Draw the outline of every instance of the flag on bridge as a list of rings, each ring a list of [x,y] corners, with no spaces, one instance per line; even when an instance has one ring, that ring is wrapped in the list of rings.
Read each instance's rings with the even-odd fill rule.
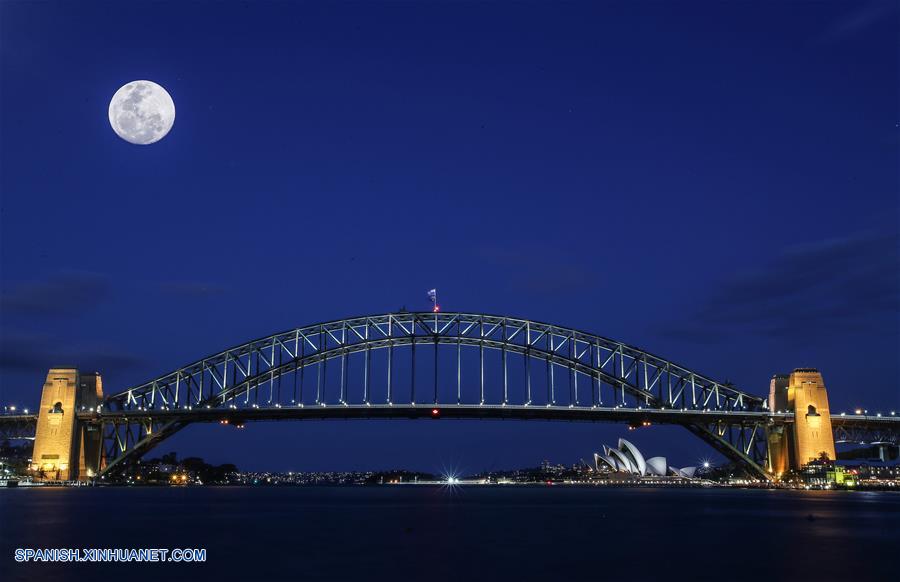
[[[432,289],[427,292],[428,299],[433,303],[433,312],[437,313],[439,310],[439,306],[437,302],[436,293],[436,289]]]

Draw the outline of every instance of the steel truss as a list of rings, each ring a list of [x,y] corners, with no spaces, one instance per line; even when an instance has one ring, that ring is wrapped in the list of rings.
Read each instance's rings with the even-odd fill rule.
[[[767,428],[772,421],[764,418],[737,421],[723,420],[708,424],[694,423],[684,425],[688,430],[707,442],[727,458],[740,464],[755,477],[771,480],[773,475],[767,470],[768,462],[768,449]]]
[[[710,412],[765,412],[766,401],[628,344],[568,328],[518,318],[464,313],[400,313],[347,319],[293,329],[230,348],[105,399],[99,417],[108,419],[104,431],[108,471],[127,460],[136,458],[191,421],[191,413],[170,418],[168,413],[212,410],[245,411],[314,406],[486,406],[539,406],[552,409],[591,409],[608,408]],[[736,445],[729,440],[734,430],[722,431],[720,422],[714,429],[698,424],[692,431],[718,448],[750,465],[755,465],[754,449]],[[381,357],[381,372],[377,378],[372,369],[376,357]]]
[[[34,440],[37,421],[37,415],[0,415],[0,441],[29,440]]]
[[[845,421],[841,418],[832,416],[833,433],[836,443],[851,443],[871,445],[880,445],[885,444],[900,445],[900,418],[883,419],[879,417],[866,419],[858,419],[852,418]]]
[[[171,419],[163,421],[149,417],[143,418],[114,418],[102,420],[103,440],[103,458],[101,475],[106,472],[110,461],[115,462],[127,459],[137,459],[165,439],[187,425],[190,421]]]
[[[500,351],[503,355],[518,354],[545,362],[551,370],[562,368],[569,373],[588,377],[594,388],[601,384],[614,389],[613,395],[623,406],[630,400],[650,406],[690,409],[731,410],[764,410],[765,401],[637,348],[598,336],[562,327],[525,320],[496,316],[455,313],[402,313],[349,319],[300,328],[253,341],[208,357],[106,399],[103,407],[114,410],[166,410],[207,405],[240,404],[240,397],[267,388],[280,377],[338,358],[345,367],[348,355],[404,346],[455,345]],[[275,400],[271,389],[265,405],[285,404]],[[573,395],[567,404],[584,405],[582,399],[576,403]],[[372,401],[371,394],[364,392],[363,403]],[[503,391],[503,402],[508,402],[508,390]],[[509,375],[504,362],[504,382]],[[438,402],[426,397],[419,402]]]

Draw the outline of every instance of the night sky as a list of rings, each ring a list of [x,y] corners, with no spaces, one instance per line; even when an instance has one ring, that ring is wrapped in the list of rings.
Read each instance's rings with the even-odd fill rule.
[[[107,394],[121,390],[221,349],[283,329],[351,316],[430,308],[425,291],[437,287],[444,310],[505,314],[566,325],[631,343],[762,396],[772,374],[810,365],[823,371],[833,409],[900,409],[900,293],[898,177],[898,11],[896,2],[720,2],[522,3],[2,2],[0,24],[0,314],[0,403],[35,407],[48,366],[69,365],[102,372]],[[157,449],[255,469],[294,470],[405,467],[470,471],[586,458],[621,435],[631,438],[649,455],[666,454],[674,466],[690,465],[714,452],[679,426],[627,432],[622,425],[508,422],[371,421],[252,424],[243,432],[216,426],[191,426]],[[172,94],[178,114],[170,135],[152,146],[133,146],[114,135],[107,118],[108,101],[120,86],[135,79],[153,79]]]

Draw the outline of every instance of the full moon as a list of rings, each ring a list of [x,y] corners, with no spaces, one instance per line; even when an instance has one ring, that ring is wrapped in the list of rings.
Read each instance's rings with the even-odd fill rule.
[[[137,80],[122,86],[114,95],[109,105],[109,121],[112,128],[119,137],[133,144],[148,145],[156,142],[166,136],[173,126],[175,115],[175,104],[168,92],[158,84],[148,80]]]

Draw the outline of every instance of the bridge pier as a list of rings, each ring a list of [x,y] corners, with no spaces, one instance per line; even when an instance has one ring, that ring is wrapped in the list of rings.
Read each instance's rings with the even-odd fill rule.
[[[80,373],[76,368],[51,368],[44,383],[38,412],[34,446],[30,468],[35,476],[61,481],[90,480],[102,469],[102,435],[100,427],[78,421],[77,414],[82,407],[88,409],[97,407],[103,400],[101,376],[97,373]]]
[[[831,460],[836,460],[835,446],[826,387],[821,373],[814,368],[797,368],[789,375],[774,375],[770,383],[769,407],[772,412],[790,412],[794,414],[794,425],[778,424],[770,426],[767,434],[770,469],[778,478],[789,470],[796,470],[824,454]]]

